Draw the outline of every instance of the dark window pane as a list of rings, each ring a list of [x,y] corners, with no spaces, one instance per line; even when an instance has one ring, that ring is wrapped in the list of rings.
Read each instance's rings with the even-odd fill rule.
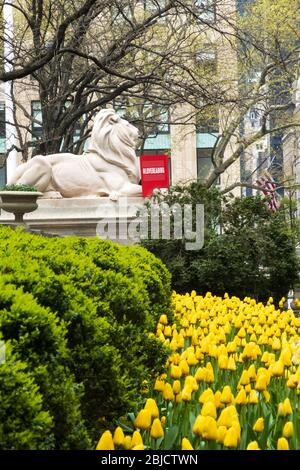
[[[215,0],[194,0],[194,6],[197,14],[199,18],[205,22],[210,23],[214,23],[216,20],[216,7]]]
[[[206,149],[197,149],[197,174],[199,181],[204,182],[207,177],[213,165],[212,166],[211,154],[212,156],[212,151],[211,147]]]
[[[6,137],[5,126],[5,107],[4,103],[0,103],[0,138],[4,138]]]

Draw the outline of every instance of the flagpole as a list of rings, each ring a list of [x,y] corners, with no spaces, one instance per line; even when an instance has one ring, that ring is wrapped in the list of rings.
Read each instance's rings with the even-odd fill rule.
[[[8,152],[6,163],[7,181],[11,178],[17,167],[17,152],[14,147],[16,142],[15,131],[13,105],[13,94],[12,92],[13,82],[7,81],[5,84],[5,114],[6,148]],[[13,10],[13,0],[6,0],[3,7],[4,33],[4,71],[8,73],[13,70],[14,51],[13,42],[14,33]]]

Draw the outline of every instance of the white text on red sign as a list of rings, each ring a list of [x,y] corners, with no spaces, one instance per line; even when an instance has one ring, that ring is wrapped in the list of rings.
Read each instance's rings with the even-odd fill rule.
[[[164,174],[165,172],[165,168],[163,167],[159,167],[157,168],[143,168],[143,173],[144,175],[149,174]]]

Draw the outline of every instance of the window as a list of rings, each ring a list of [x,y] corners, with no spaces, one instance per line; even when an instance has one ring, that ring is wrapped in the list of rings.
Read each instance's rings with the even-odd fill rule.
[[[253,109],[250,113],[250,119],[252,120],[256,120],[258,117],[258,112],[254,110]]]
[[[39,139],[42,135],[43,130],[42,123],[42,116],[41,105],[40,101],[32,101],[31,106],[32,127],[32,133],[33,141],[35,141]]]
[[[5,105],[4,103],[0,103],[0,139],[5,139],[6,135],[5,128]]]
[[[213,110],[209,110],[206,114],[198,113],[197,112],[196,119],[196,132],[199,133],[204,133],[217,134],[219,131],[219,113],[217,109],[211,109]]]
[[[196,53],[196,60],[199,62],[210,62],[214,64],[214,68],[216,65],[216,51],[213,49],[209,47],[207,48],[202,48],[204,49]]]
[[[203,21],[204,22],[210,23],[214,23],[216,20],[216,8],[215,1],[213,0],[194,0],[194,5],[198,15],[199,19]]]
[[[166,0],[144,0],[144,7],[145,11],[146,11],[153,14],[154,13],[159,9],[162,8],[164,8],[166,4]]]
[[[146,108],[148,108],[148,114],[147,109],[145,110],[148,115],[149,123],[149,127],[151,130],[148,137],[154,137],[158,134],[170,134],[169,117],[169,111],[159,106],[146,105]],[[147,114],[145,118],[147,120]]]
[[[114,104],[114,108],[119,116],[125,119],[140,128],[141,134],[148,138],[154,137],[158,134],[170,134],[169,117],[169,110],[161,106],[150,103],[146,103],[142,105],[133,105],[119,104],[115,102]]]
[[[32,142],[36,142],[41,139],[43,133],[42,116],[42,110],[40,101],[32,101],[31,106],[32,128]],[[74,143],[80,139],[81,134],[81,130],[80,121],[75,124],[75,129],[73,135],[73,141]],[[65,108],[68,108],[72,102],[66,100],[65,104]],[[35,147],[35,143],[33,146]]]
[[[214,48],[212,44],[203,44],[203,46],[197,51],[195,56],[196,62],[196,69],[200,74],[203,78],[206,74],[207,79],[211,80],[210,75],[216,73],[217,73],[217,52],[215,48]]]
[[[198,179],[200,182],[204,182],[213,166],[211,156],[212,158],[212,148],[198,148],[197,151],[197,173]]]

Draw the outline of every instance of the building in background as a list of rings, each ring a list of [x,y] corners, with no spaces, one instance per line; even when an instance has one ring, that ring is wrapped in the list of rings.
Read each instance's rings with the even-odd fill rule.
[[[168,153],[170,157],[170,171],[172,184],[198,179],[204,181],[212,166],[211,154],[219,132],[224,125],[223,119],[224,110],[220,107],[212,124],[211,120],[198,122],[195,109],[190,104],[173,105],[170,110],[164,110],[162,122],[157,126],[157,130],[144,141],[142,153],[153,154]],[[20,118],[23,141],[27,141],[29,137],[28,128],[32,134],[32,146],[29,150],[29,156],[34,155],[34,139],[40,137],[42,130],[40,104],[33,82],[29,77],[26,86],[16,84],[16,91],[17,99],[21,106],[33,120],[31,122],[24,117]],[[221,40],[212,28],[211,34],[215,37],[215,46],[209,54],[205,52],[208,62],[215,64],[216,72],[232,82],[233,93],[238,93],[237,78],[237,57],[236,50],[232,49],[229,44]],[[2,123],[0,139],[0,183],[4,183],[7,179],[5,168],[1,163],[1,158],[3,163],[6,146],[5,126],[2,125],[5,118],[5,89],[0,84],[0,119]],[[220,178],[219,183],[224,187],[239,181],[241,176],[240,169],[240,162],[236,161]],[[195,0],[203,9],[208,5],[209,9],[204,9],[205,21],[213,24],[216,20],[216,14],[212,0],[201,1]],[[236,0],[227,0],[225,3],[221,2],[218,8],[223,8],[224,17],[228,12],[232,13],[236,7]],[[227,151],[231,152],[235,145],[233,141]],[[21,163],[21,154],[18,154],[18,163]],[[236,190],[236,195],[240,194],[240,190]],[[199,50],[199,57],[203,53]],[[169,120],[165,118],[167,112]]]
[[[285,195],[290,199],[294,199],[297,204],[297,217],[300,218],[300,127],[288,130],[283,137],[283,170],[284,178],[287,184],[285,185],[291,188],[285,190]],[[295,118],[300,118],[300,77],[294,84],[293,102],[294,108],[292,112]]]

